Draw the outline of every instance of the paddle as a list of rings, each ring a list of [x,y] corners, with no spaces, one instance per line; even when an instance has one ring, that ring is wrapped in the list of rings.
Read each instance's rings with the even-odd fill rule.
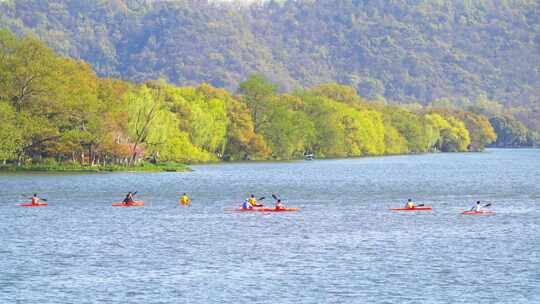
[[[262,198],[259,198],[258,202],[259,200],[259,202],[264,200],[266,198],[264,197],[260,197]],[[256,205],[256,207],[264,207],[264,205],[263,204],[260,204]]]
[[[272,196],[276,201],[276,209],[280,208],[284,208],[282,204],[281,207],[278,207],[278,201],[281,201],[281,199],[279,198],[280,197],[274,194],[272,194]]]
[[[132,197],[133,201],[133,202],[126,202],[126,199],[124,199],[123,203],[126,204],[131,204],[131,203],[135,202],[134,195],[135,195],[139,192],[137,191],[133,192],[131,192]]]
[[[27,199],[31,199],[34,197],[32,196],[28,197],[28,195],[21,194],[21,196]],[[44,201],[47,202],[48,200],[43,198],[39,198],[40,201]]]
[[[419,204],[414,207],[423,207],[426,205],[424,204]]]
[[[488,203],[485,205],[481,207],[483,208],[490,207],[492,204],[493,203]],[[469,210],[471,211],[475,211],[476,209],[476,207],[473,207]]]

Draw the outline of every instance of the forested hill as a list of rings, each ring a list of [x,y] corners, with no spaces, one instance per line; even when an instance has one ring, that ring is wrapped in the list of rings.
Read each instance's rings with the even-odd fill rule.
[[[462,0],[458,1],[412,0],[259,1],[248,6],[245,1],[203,1],[199,0],[167,1],[131,0],[99,1],[71,0],[42,1],[33,0],[7,0],[0,3],[0,24],[18,32],[30,31],[62,54],[83,59],[91,64],[100,75],[140,81],[162,78],[177,84],[192,85],[204,82],[235,91],[239,83],[254,73],[264,74],[287,90],[333,82],[354,85],[362,96],[372,99],[382,96],[391,101],[427,103],[437,98],[446,97],[456,99],[463,96],[474,99],[485,91],[488,98],[513,106],[538,104],[540,93],[540,6],[536,0]]]
[[[232,94],[223,89],[204,84],[198,86],[178,87],[161,80],[139,84],[107,78],[99,78],[86,62],[59,56],[33,36],[17,37],[7,30],[0,30],[0,162],[11,168],[41,166],[96,167],[137,166],[148,161],[155,163],[259,159],[298,159],[309,153],[320,157],[340,157],[435,152],[481,151],[496,139],[495,131],[503,135],[504,141],[519,144],[522,140],[532,144],[540,142],[536,133],[514,133],[520,127],[504,117],[496,117],[492,124],[485,116],[456,109],[435,107],[412,111],[408,108],[363,100],[353,87],[330,83],[289,93],[279,93],[276,85],[262,76],[255,75],[240,84],[238,94]],[[489,109],[481,104],[474,104],[483,109]]]

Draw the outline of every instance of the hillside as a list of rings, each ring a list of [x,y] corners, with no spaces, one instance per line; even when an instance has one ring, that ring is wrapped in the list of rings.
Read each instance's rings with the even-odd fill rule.
[[[110,76],[138,82],[161,78],[178,85],[196,85],[204,82],[233,91],[251,74],[258,73],[265,75],[285,91],[301,87],[310,87],[329,82],[351,85],[365,98],[425,104],[440,98],[475,100],[482,95],[511,107],[519,107],[515,116],[532,128],[539,130],[540,76],[540,5],[534,0],[421,1],[404,0],[396,1],[348,0],[326,1],[270,1],[247,5],[236,2],[196,1],[161,1],[127,0],[105,1],[61,0],[52,2],[32,0],[13,0],[0,4],[0,24],[20,33],[32,32],[61,54],[83,59],[91,64],[100,76]]]

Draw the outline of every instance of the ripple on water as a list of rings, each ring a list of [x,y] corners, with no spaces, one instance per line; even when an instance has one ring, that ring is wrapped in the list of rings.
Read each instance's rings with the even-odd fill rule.
[[[540,150],[489,150],[485,153],[429,155],[281,163],[246,163],[197,166],[191,173],[128,173],[67,175],[17,174],[0,175],[0,296],[1,303],[220,303],[540,303],[539,212],[535,209],[540,201]],[[237,206],[251,192],[269,198],[264,201],[271,205],[270,194],[279,193],[288,205],[303,208],[299,213],[266,214],[226,213],[223,208]],[[50,200],[49,208],[16,208],[22,193],[43,193]],[[479,199],[492,202],[496,216],[464,216],[459,213]],[[432,212],[407,213],[391,212],[386,208],[401,206],[408,197],[434,207]],[[148,205],[141,208],[114,208],[109,205],[134,189]],[[193,197],[193,207],[174,208],[182,191]]]

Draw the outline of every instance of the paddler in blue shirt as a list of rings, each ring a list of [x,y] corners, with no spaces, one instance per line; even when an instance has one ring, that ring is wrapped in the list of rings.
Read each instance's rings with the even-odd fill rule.
[[[130,192],[128,192],[128,193],[125,198],[124,197],[123,203],[126,204],[126,205],[134,202],[134,193]]]
[[[250,203],[249,200],[250,199],[246,199],[242,205],[242,209],[251,209],[253,208]]]

